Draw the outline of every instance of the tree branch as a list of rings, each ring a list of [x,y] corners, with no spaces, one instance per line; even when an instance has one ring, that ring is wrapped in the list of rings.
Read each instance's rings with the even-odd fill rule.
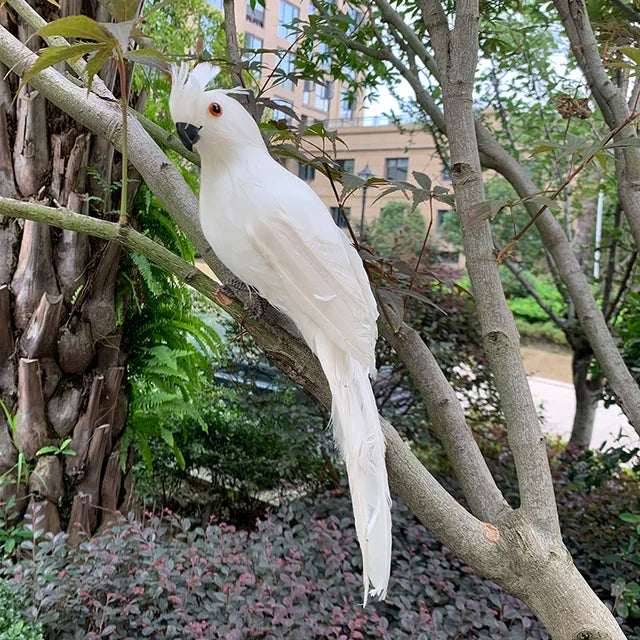
[[[130,250],[141,254],[168,271],[215,303],[221,305],[218,297],[219,285],[196,267],[131,227],[73,212],[65,208],[54,208],[35,203],[0,197],[0,215],[30,220],[61,228],[83,233],[118,243]],[[243,309],[242,304],[236,302],[239,314]]]
[[[620,142],[637,137],[636,124],[633,120],[637,112],[637,104],[628,107],[624,93],[612,82],[602,61],[597,41],[593,32],[584,0],[554,0],[554,4],[567,33],[573,53],[592,91],[609,129],[616,132],[615,141]],[[640,149],[633,146],[624,146],[616,157],[616,173],[618,184],[618,194],[636,245],[640,249]]]
[[[618,243],[618,233],[621,223],[621,206],[618,201],[614,210],[613,231],[614,231],[609,248],[606,272],[603,285],[602,302],[602,309],[606,320],[609,320],[608,310],[611,299],[611,295],[613,288],[613,283],[616,267],[616,255]]]
[[[243,82],[240,72],[241,59],[237,35],[235,16],[235,9],[234,0],[223,0],[223,8],[224,18],[223,25],[226,41],[226,49],[228,58],[233,66],[231,72],[233,83],[237,86],[242,86]]]
[[[485,201],[473,106],[473,91],[478,52],[478,33],[479,11],[477,0],[458,0],[454,29],[445,35],[446,24],[442,20],[443,10],[439,0],[420,0],[424,18],[435,49],[435,58],[440,71],[447,131],[455,131],[455,136],[449,136],[453,184],[457,211],[461,221],[466,262],[483,333],[483,347],[493,374],[506,424],[509,443],[515,461],[523,511],[553,538],[560,538],[560,531],[546,448],[519,348],[519,337],[513,316],[508,307],[501,281],[488,219],[479,220],[475,212],[478,205]]]
[[[403,362],[416,385],[438,436],[443,446],[473,514],[486,521],[495,521],[502,511],[509,508],[494,480],[466,421],[462,408],[454,390],[444,375],[432,353],[416,331],[403,322],[393,331],[382,319],[379,323],[382,334],[389,342]]]
[[[617,293],[616,296],[608,309],[606,315],[606,320],[609,322],[614,315],[626,290],[628,284],[634,269],[638,255],[638,251],[636,249],[630,256]]]

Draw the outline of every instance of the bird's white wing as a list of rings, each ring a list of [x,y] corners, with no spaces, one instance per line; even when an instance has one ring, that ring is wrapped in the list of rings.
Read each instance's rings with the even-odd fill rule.
[[[377,308],[367,277],[359,256],[342,232],[335,227],[326,210],[317,212],[327,217],[329,224],[297,224],[285,215],[267,216],[253,221],[248,230],[253,247],[272,268],[284,287],[285,295],[270,296],[267,290],[265,294],[273,304],[280,307],[298,323],[306,316],[305,320],[322,328],[336,343],[362,363],[370,371],[374,370],[374,347],[377,334]]]

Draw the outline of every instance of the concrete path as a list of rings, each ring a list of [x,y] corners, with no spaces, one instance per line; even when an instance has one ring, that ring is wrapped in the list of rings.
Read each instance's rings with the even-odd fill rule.
[[[573,385],[547,378],[529,376],[529,383],[535,403],[540,408],[539,413],[544,417],[543,428],[544,433],[560,435],[564,439],[569,439],[575,410],[575,399]],[[619,444],[636,446],[640,445],[640,438],[617,406],[605,408],[602,402],[597,407],[591,448],[598,449],[605,441],[611,444],[620,437]]]

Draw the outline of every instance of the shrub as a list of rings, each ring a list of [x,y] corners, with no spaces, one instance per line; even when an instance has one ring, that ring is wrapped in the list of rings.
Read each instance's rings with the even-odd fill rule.
[[[361,608],[362,591],[360,557],[352,522],[350,500],[333,492],[312,504],[294,503],[258,522],[255,530],[249,533],[219,522],[193,529],[189,522],[167,513],[146,516],[142,522],[128,518],[74,551],[66,548],[64,533],[42,542],[34,558],[5,569],[15,596],[24,601],[31,616],[41,622],[47,634],[63,640],[77,638],[224,638],[228,640],[251,638],[379,638],[403,640],[411,638],[517,638],[534,639],[549,638],[526,607],[491,583],[481,579],[424,530],[402,504],[394,507],[395,556],[388,600]]]
[[[19,610],[18,602],[15,598],[8,583],[4,580],[0,580],[0,640],[43,640],[43,636],[39,625],[25,619]]]
[[[372,245],[376,251],[387,257],[406,258],[418,255],[422,246],[427,229],[423,215],[418,209],[412,210],[411,204],[406,201],[391,201],[382,208],[378,217],[372,221],[366,232],[367,243]]]
[[[263,391],[250,379],[227,386],[205,380],[201,382],[202,392],[193,407],[198,419],[187,417],[174,422],[173,442],[183,455],[183,468],[179,467],[170,445],[159,437],[150,442],[151,470],[137,466],[137,498],[145,504],[160,503],[182,513],[197,515],[214,513],[236,524],[252,526],[256,517],[265,514],[265,498],[280,498],[292,491],[314,494],[328,486],[334,449],[329,433],[317,411],[301,401],[292,387],[280,375],[271,390]]]

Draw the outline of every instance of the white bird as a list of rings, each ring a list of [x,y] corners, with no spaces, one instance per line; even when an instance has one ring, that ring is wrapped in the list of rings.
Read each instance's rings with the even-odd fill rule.
[[[256,123],[240,103],[223,90],[206,90],[219,69],[208,63],[201,63],[190,73],[187,65],[172,68],[171,114],[183,143],[190,149],[194,146],[201,158],[199,213],[203,234],[219,258],[238,277],[291,319],[321,363],[332,393],[332,420],[334,437],[345,460],[353,506],[356,530],[363,558],[364,605],[368,596],[385,598],[389,579],[391,556],[391,505],[385,461],[385,444],[369,376],[375,374],[376,304],[360,257],[313,190],[270,156]]]

